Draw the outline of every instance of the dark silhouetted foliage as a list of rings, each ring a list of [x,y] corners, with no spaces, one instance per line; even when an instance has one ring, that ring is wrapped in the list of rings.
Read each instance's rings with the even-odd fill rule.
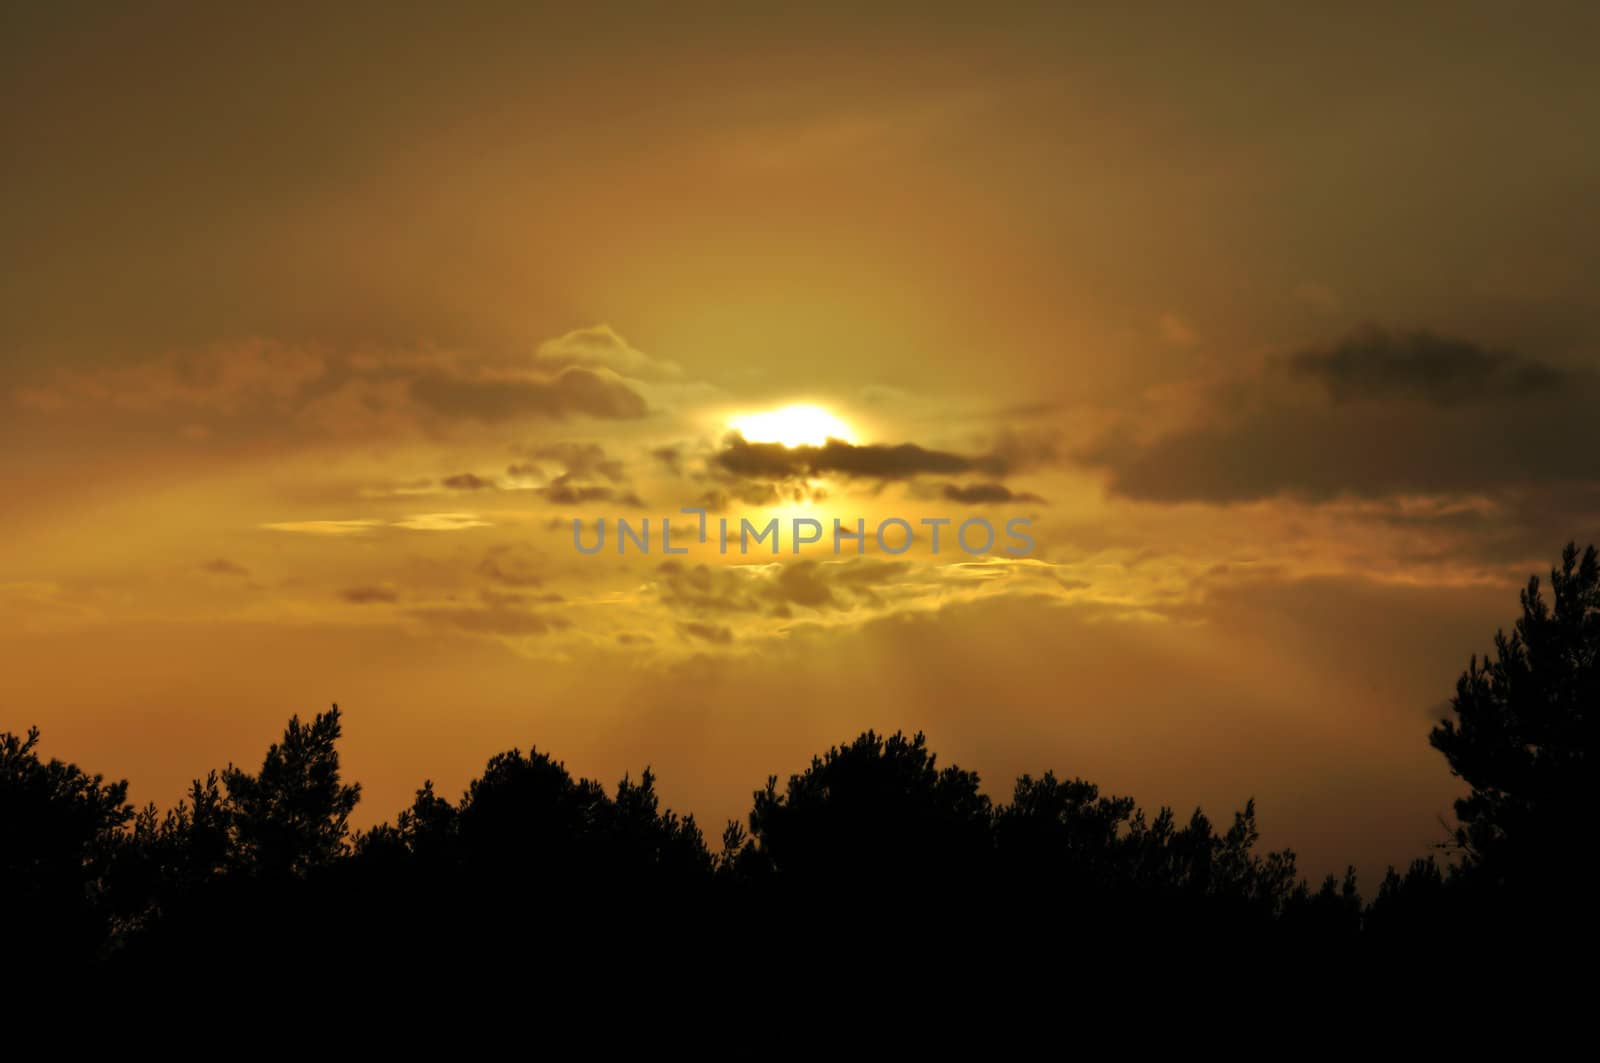
[[[909,739],[898,733],[885,739],[869,731],[846,746],[832,748],[802,773],[792,776],[780,794],[775,776],[755,796],[750,822],[752,854],[739,865],[746,872],[810,891],[943,890],[984,871],[991,855],[990,800],[979,792],[979,777],[952,765],[940,770],[921,733]]]
[[[281,742],[270,746],[259,772],[253,775],[230,765],[222,774],[234,862],[253,875],[302,875],[329,864],[346,852],[349,816],[359,801],[360,785],[342,786],[336,744],[341,732],[339,711],[336,704],[328,714],[318,714],[308,726],[292,716]]]
[[[0,734],[0,910],[6,914],[4,944],[10,961],[56,965],[94,952],[106,937],[110,908],[103,890],[124,828],[134,813],[126,802],[127,782],[105,783],[100,775],[90,776],[72,764],[53,759],[42,763],[37,756],[38,729],[30,729],[24,738],[10,733]]]
[[[1454,806],[1460,823],[1453,838],[1464,854],[1463,867],[1479,889],[1514,892],[1519,904],[1547,903],[1588,886],[1571,874],[1570,851],[1582,842],[1591,823],[1597,790],[1591,759],[1600,682],[1600,559],[1592,545],[1580,555],[1575,544],[1566,546],[1560,569],[1551,571],[1551,603],[1547,603],[1535,576],[1521,595],[1522,614],[1511,635],[1497,634],[1494,660],[1473,658],[1457,685],[1452,714],[1431,732],[1431,742],[1472,790]]]

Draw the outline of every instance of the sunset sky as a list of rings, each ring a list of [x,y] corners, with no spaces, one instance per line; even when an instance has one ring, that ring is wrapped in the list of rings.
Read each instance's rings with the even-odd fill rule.
[[[345,771],[365,787],[359,823],[391,819],[426,777],[453,797],[497,750],[534,746],[605,782],[652,765],[666,804],[695,813],[712,839],[765,780],[868,728],[924,730],[943,761],[978,770],[997,799],[1022,771],[1081,777],[1142,802],[1227,816],[1254,795],[1267,845],[1294,847],[1310,876],[1356,864],[1367,881],[1443,839],[1456,784],[1426,739],[1469,659],[1517,616],[1517,589],[1572,540],[1600,540],[1600,137],[1600,10],[1592,5],[1415,5],[1408,13],[1234,5],[1130,14],[971,5],[909,9],[615,6],[580,16],[513,5],[344,5],[6,5],[0,16],[0,238],[8,263],[0,300],[0,731],[41,727],[44,752],[132,782],[131,800],[169,805],[207,768],[255,763],[291,714],[343,707]],[[734,521],[813,516],[831,533],[799,554],[693,549],[684,557],[575,551],[572,520],[675,517],[693,505]],[[830,522],[986,518],[1001,531],[991,554],[929,549],[833,553]],[[1002,552],[1010,518],[1031,519],[1032,552]]]

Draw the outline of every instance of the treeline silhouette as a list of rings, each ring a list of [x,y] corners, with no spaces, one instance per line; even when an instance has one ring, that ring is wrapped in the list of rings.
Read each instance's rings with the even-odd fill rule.
[[[1589,760],[1600,679],[1600,561],[1569,544],[1546,603],[1537,578],[1530,580],[1513,634],[1497,636],[1494,660],[1472,660],[1432,741],[1471,790],[1456,806],[1459,825],[1441,849],[1387,875],[1367,900],[1351,871],[1313,886],[1298,876],[1292,851],[1259,852],[1254,802],[1219,826],[1197,810],[1185,820],[1166,807],[1152,814],[1081,779],[1023,775],[1000,804],[981,792],[977,774],[939,763],[921,735],[866,733],[813,759],[807,770],[757,790],[746,823],[730,823],[713,849],[693,818],[661,809],[651,771],[607,789],[539,751],[499,753],[455,802],[425,784],[393,823],[353,832],[348,823],[361,789],[342,780],[337,746],[342,722],[338,706],[304,723],[296,716],[254,772],[231,766],[194,782],[188,797],[169,811],[129,806],[126,785],[38,755],[38,730],[0,735],[0,902],[8,914],[7,963],[24,970],[183,971],[217,956],[251,956],[252,962],[385,964],[489,957],[535,945],[551,964],[613,941],[726,952],[746,948],[895,950],[900,962],[918,963],[950,945],[1000,939],[1044,946],[1099,937],[1201,935],[1327,942],[1456,935],[1463,930],[1592,929],[1587,878],[1570,871],[1596,796]],[[892,940],[853,927],[860,917],[900,920]]]

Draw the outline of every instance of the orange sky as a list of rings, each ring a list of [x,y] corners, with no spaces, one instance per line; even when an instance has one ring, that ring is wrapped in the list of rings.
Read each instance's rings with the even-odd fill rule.
[[[997,797],[1021,771],[1079,775],[1145,803],[1225,814],[1255,795],[1268,844],[1294,846],[1307,873],[1408,861],[1439,839],[1455,785],[1425,738],[1467,660],[1515,617],[1517,586],[1600,526],[1595,363],[1600,101],[1592,8],[1550,5],[1539,18],[1472,4],[1353,16],[1251,8],[1132,16],[952,9],[870,17],[825,5],[777,19],[703,7],[669,18],[649,7],[559,17],[518,4],[419,14],[351,4],[329,13],[16,7],[0,17],[0,121],[8,147],[0,219],[11,268],[0,291],[0,485],[8,537],[0,558],[0,729],[43,728],[46,752],[133,781],[133,800],[170,804],[206,768],[257,759],[291,712],[346,709],[345,764],[366,789],[359,820],[391,818],[425,777],[454,793],[499,749],[535,745],[606,781],[653,764],[665,798],[716,834],[761,783],[864,729],[924,729],[941,756],[981,772]],[[572,519],[670,517],[695,504],[732,519],[1028,518],[1036,547],[1024,557],[929,551],[834,556],[831,543],[765,556],[578,554]],[[801,402],[833,420],[749,421]]]

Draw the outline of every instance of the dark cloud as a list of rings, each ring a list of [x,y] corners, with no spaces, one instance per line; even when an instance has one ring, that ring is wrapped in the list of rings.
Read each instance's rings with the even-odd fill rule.
[[[760,605],[751,590],[754,577],[748,571],[719,566],[714,568],[705,564],[687,565],[681,562],[668,560],[658,567],[657,590],[663,602],[673,608],[697,614],[759,611]]]
[[[411,395],[418,403],[442,415],[491,422],[527,417],[561,419],[579,415],[604,419],[638,419],[648,412],[645,400],[613,373],[582,368],[567,368],[550,379],[525,376],[469,377],[438,373],[416,378],[410,384]]]
[[[1593,414],[1599,393],[1594,375],[1560,371],[1509,355],[1497,354],[1465,341],[1366,332],[1327,352],[1298,355],[1218,396],[1199,422],[1149,441],[1116,434],[1104,437],[1079,457],[1106,470],[1112,493],[1149,502],[1243,502],[1285,494],[1316,500],[1397,495],[1498,492],[1539,483],[1600,483],[1600,419]],[[1301,385],[1308,379],[1318,384],[1309,394]]]
[[[859,446],[832,439],[822,446],[787,447],[774,443],[750,443],[737,434],[731,434],[712,460],[716,467],[735,476],[766,480],[800,478],[832,473],[847,477],[886,481],[907,479],[920,475],[977,472],[1002,476],[1007,469],[1004,460],[995,455],[973,457],[929,449],[910,443],[894,445],[875,444]]]
[[[1045,500],[1035,494],[1024,492],[1014,492],[1002,483],[977,483],[964,486],[951,483],[942,486],[941,495],[945,500],[964,505],[977,505],[1013,502],[1018,503],[1041,503]]]
[[[1419,499],[1406,499],[1360,507],[1356,512],[1403,535],[1392,549],[1395,559],[1413,565],[1470,563],[1487,566],[1492,570],[1539,568],[1568,540],[1583,542],[1600,541],[1600,482],[1584,484],[1568,482],[1511,487],[1493,493],[1442,499],[1435,504],[1421,504]]]
[[[567,506],[607,502],[641,509],[645,504],[629,486],[623,461],[608,455],[602,446],[594,443],[563,441],[518,449],[530,457],[559,464],[563,471],[548,483],[533,490],[553,504]],[[544,472],[539,465],[519,462],[508,467],[508,476],[518,480],[542,478]]]
[[[677,627],[686,636],[720,645],[730,644],[734,638],[731,629],[725,626],[715,625],[696,622],[680,622]]]
[[[207,572],[220,575],[241,576],[249,576],[248,570],[239,564],[223,558],[217,558],[205,564],[202,569]]]
[[[642,418],[649,412],[646,401],[622,376],[602,366],[514,363],[468,350],[451,357],[403,350],[381,356],[331,350],[306,350],[266,340],[178,351],[122,365],[35,372],[13,396],[23,409],[43,413],[79,408],[100,410],[102,421],[133,424],[143,420],[174,420],[181,439],[304,438],[306,429],[352,437],[415,431],[428,421],[461,420],[486,423],[588,417],[613,420]]]
[[[708,511],[719,513],[728,511],[736,501],[750,507],[777,505],[781,500],[777,485],[763,481],[736,481],[723,488],[718,488],[704,493],[696,499],[695,505]]]
[[[860,603],[876,606],[883,604],[875,588],[898,580],[910,570],[909,563],[880,561],[873,559],[854,559],[844,562],[821,562],[810,560],[791,563],[783,567],[765,593],[784,604],[816,609],[849,609]]]
[[[673,446],[661,446],[652,450],[650,454],[674,475],[681,475],[683,458],[680,448]]]
[[[341,592],[341,596],[345,601],[356,604],[371,604],[394,603],[399,599],[397,593],[389,588],[373,586],[361,586],[346,589]]]
[[[569,475],[563,475],[544,487],[537,489],[537,493],[554,505],[578,505],[599,502],[609,502],[633,508],[644,508],[644,502],[632,490],[622,490],[604,485],[573,483]]]
[[[808,561],[784,566],[768,590],[785,604],[793,604],[815,609],[834,607],[837,603],[833,590],[821,573],[816,562]]]
[[[492,488],[494,485],[492,481],[486,480],[471,473],[463,473],[447,477],[441,481],[442,486],[452,489],[463,490],[479,490]]]
[[[1331,348],[1294,354],[1285,361],[1291,374],[1320,381],[1335,402],[1405,397],[1443,406],[1551,392],[1569,382],[1569,374],[1544,363],[1484,347],[1470,341],[1426,332],[1397,333],[1370,327],[1351,336]]]
[[[566,476],[580,480],[604,479],[614,484],[622,482],[625,478],[623,462],[607,455],[603,447],[596,443],[564,441],[520,449],[531,458],[555,461],[561,465]],[[535,466],[513,466],[529,475],[538,475]]]

